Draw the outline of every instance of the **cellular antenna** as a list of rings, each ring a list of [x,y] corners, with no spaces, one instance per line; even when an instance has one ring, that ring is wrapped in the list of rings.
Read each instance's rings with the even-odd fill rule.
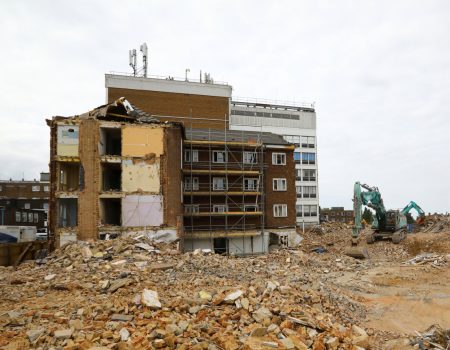
[[[129,65],[132,67],[133,71],[133,76],[136,76],[137,71],[136,54],[136,50],[134,49],[130,50],[129,51]]]
[[[147,44],[144,42],[140,47],[140,51],[142,52],[143,58],[143,77],[147,77],[148,59],[148,51]]]

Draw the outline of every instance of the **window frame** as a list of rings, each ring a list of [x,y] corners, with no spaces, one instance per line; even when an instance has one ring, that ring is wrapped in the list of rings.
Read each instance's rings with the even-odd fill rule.
[[[32,192],[39,192],[41,191],[40,186],[41,185],[32,185]]]
[[[244,178],[243,181],[243,190],[246,191],[257,191],[258,189],[258,178]],[[255,185],[254,187],[250,188],[246,186],[246,181],[254,181]]]
[[[184,213],[186,214],[190,214],[199,213],[199,204],[185,204],[184,207]]]
[[[277,165],[281,166],[286,165],[286,153],[284,152],[273,152],[272,155],[272,165]],[[277,159],[279,155],[282,159],[282,162],[280,163],[279,164],[277,160]]]
[[[184,152],[184,161],[188,163],[191,163],[198,162],[198,155],[199,157],[198,150],[196,149],[185,149]],[[192,161],[191,159],[192,157]]]
[[[288,217],[288,215],[287,204],[274,204],[273,207],[273,217],[276,218],[281,218]],[[280,209],[278,208],[281,208],[281,215],[277,215],[278,213],[276,212]]]
[[[256,204],[244,204],[244,212],[257,212],[258,210],[258,205]],[[253,208],[255,210],[246,210],[249,208]]]
[[[212,209],[213,209],[212,213],[224,213],[228,212],[228,205],[226,204],[214,204]]]
[[[273,178],[272,184],[273,186],[273,191],[279,192],[283,191],[287,191],[287,182],[286,178]],[[280,185],[281,183],[281,187]],[[284,187],[283,185],[284,183]]]
[[[228,153],[227,151],[223,151],[213,150],[213,158],[212,156],[213,163],[223,164],[228,162]],[[224,155],[224,159],[223,161],[219,161],[217,156],[216,155],[220,153],[222,153]]]
[[[21,218],[22,218],[21,212],[20,211],[16,211],[15,214],[15,219],[16,223],[22,222]]]
[[[189,176],[184,178],[184,191],[198,191],[199,189],[199,177],[191,177]]]
[[[257,152],[244,151],[243,154],[243,163],[246,164],[257,164]],[[251,155],[249,160],[248,156]],[[248,161],[250,160],[255,160],[253,161]]]
[[[213,184],[212,182],[213,191],[224,191],[228,190],[228,182],[226,177],[213,177]],[[216,185],[216,181],[220,180],[218,179],[222,179],[224,180],[223,183],[224,187],[222,188],[217,188]]]

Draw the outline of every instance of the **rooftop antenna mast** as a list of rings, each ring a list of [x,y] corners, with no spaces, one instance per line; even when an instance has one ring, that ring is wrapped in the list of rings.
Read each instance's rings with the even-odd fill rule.
[[[148,51],[147,44],[144,42],[140,47],[140,51],[142,52],[143,58],[143,77],[147,77],[148,59]]]
[[[129,50],[129,65],[132,67],[133,71],[133,76],[137,77],[141,71],[143,77],[147,77],[148,67],[148,48],[146,43],[144,41],[144,43],[140,45],[140,50],[142,54],[143,63],[143,67],[140,69],[138,69],[137,64],[137,56],[136,49]]]
[[[133,71],[133,76],[136,76],[137,71],[136,54],[136,50],[134,49],[130,50],[129,51],[129,65],[132,67]]]

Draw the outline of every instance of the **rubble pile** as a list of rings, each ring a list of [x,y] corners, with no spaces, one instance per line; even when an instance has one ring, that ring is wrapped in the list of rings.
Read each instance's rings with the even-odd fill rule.
[[[409,260],[404,262],[403,264],[408,265],[419,265],[430,264],[434,267],[445,266],[450,259],[450,254],[445,255],[447,256],[429,253],[425,253],[417,256]]]
[[[416,337],[412,338],[410,342],[415,348],[422,349],[450,349],[450,329],[445,330],[438,325],[431,325],[426,331],[422,333],[416,332]]]
[[[446,215],[430,215],[425,218],[425,222],[423,226],[421,227],[420,232],[424,232],[435,233],[450,230],[450,216]]]
[[[358,317],[364,318],[364,309],[354,301],[335,295],[334,290],[317,280],[317,275],[348,268],[353,260],[337,261],[330,259],[316,260],[299,250],[283,250],[262,256],[242,258],[221,256],[199,251],[181,254],[170,244],[155,244],[142,237],[129,237],[89,244],[85,242],[69,243],[43,260],[23,263],[17,269],[0,267],[0,347],[7,349],[49,348],[80,349],[228,349],[369,349],[371,338],[364,329],[358,326]]]

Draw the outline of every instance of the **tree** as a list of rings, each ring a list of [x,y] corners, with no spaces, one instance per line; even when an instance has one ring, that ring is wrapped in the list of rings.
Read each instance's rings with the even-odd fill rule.
[[[363,215],[362,214],[362,219],[364,219],[368,224],[372,224],[373,220],[373,216],[372,211],[367,208],[364,208]]]

